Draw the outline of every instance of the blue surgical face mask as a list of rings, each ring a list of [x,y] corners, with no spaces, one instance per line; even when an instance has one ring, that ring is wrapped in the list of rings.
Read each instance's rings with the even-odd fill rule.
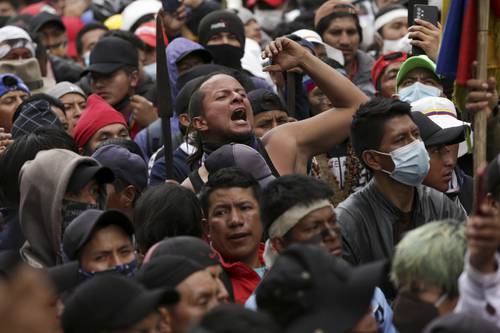
[[[408,103],[412,103],[425,97],[437,97],[441,96],[442,91],[438,88],[433,86],[423,84],[418,81],[410,86],[403,88],[399,89],[398,94],[400,100]]]
[[[374,151],[380,154],[386,155],[391,157],[395,166],[394,170],[391,172],[382,169],[382,171],[398,182],[411,186],[415,186],[420,185],[426,176],[429,170],[429,161],[430,159],[424,144],[421,140],[416,140],[409,144],[394,150],[389,153]]]
[[[82,268],[79,269],[79,273],[82,275],[85,280],[89,279],[95,276],[106,274],[119,274],[128,278],[132,278],[135,274],[135,273],[137,266],[137,259],[135,259],[130,262],[126,264],[120,265],[118,265],[108,270],[97,272],[90,272],[86,271]]]
[[[147,65],[143,67],[144,72],[154,81],[156,81],[156,63],[152,63],[152,64]]]

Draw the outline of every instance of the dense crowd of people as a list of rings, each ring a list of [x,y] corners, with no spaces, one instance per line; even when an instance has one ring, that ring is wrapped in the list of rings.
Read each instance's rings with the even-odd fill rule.
[[[436,63],[448,44],[442,39],[444,22],[451,1],[343,0],[0,0],[0,332],[21,333],[253,333],[381,333],[500,332],[500,105],[495,75],[484,81],[471,77],[464,88],[454,84],[454,78],[441,75]],[[487,117],[486,165],[474,170],[474,129],[473,119],[479,111]],[[425,3],[437,11],[442,23],[413,17],[414,3]],[[500,21],[500,2],[493,0],[491,19]],[[500,45],[495,45],[490,54],[500,57]]]

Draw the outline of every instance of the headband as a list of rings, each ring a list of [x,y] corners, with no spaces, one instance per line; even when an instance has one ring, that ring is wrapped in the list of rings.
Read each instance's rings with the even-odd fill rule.
[[[375,20],[374,25],[375,31],[377,31],[386,24],[393,20],[397,18],[404,17],[408,17],[408,10],[403,8],[393,10],[386,13],[382,15]]]
[[[296,225],[300,220],[313,211],[324,207],[329,206],[333,209],[333,207],[329,200],[325,199],[321,199],[316,201],[315,201],[308,205],[298,204],[292,207],[279,216],[276,220],[273,221],[269,230],[269,238],[265,244],[264,255],[263,255],[266,267],[270,267],[273,263],[278,255],[278,254],[271,244],[271,239],[275,237],[282,237]]]

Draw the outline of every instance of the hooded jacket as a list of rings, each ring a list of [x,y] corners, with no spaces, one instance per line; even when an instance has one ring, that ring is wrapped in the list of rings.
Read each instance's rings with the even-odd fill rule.
[[[62,149],[52,149],[46,151],[42,151],[37,154],[34,160],[26,162],[22,168],[19,176],[20,188],[20,204],[19,215],[21,228],[26,238],[26,242],[21,250],[21,256],[26,263],[36,268],[49,267],[62,263],[60,244],[62,237],[61,231],[62,221],[62,203],[70,179],[77,166],[82,164],[99,165],[97,161],[89,157],[83,157],[73,152]]]
[[[181,56],[189,52],[200,49],[204,49],[201,45],[197,43],[182,37],[174,39],[170,42],[166,49],[166,54],[168,71],[170,83],[172,100],[173,101],[172,106],[174,109],[175,105],[175,100],[178,93],[177,84],[177,79],[179,75],[176,63]]]

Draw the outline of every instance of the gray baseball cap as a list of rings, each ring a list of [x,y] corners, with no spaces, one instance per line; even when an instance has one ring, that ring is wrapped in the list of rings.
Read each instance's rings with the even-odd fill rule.
[[[254,149],[244,144],[232,143],[223,146],[211,153],[204,163],[205,167],[210,174],[215,172],[223,168],[233,167],[237,167],[249,172],[260,184],[261,188],[265,188],[275,177],[263,157]]]
[[[47,91],[47,94],[57,99],[58,99],[65,95],[69,93],[75,93],[79,94],[85,98],[88,98],[80,87],[70,82],[64,81],[65,82],[60,82],[53,87]]]

